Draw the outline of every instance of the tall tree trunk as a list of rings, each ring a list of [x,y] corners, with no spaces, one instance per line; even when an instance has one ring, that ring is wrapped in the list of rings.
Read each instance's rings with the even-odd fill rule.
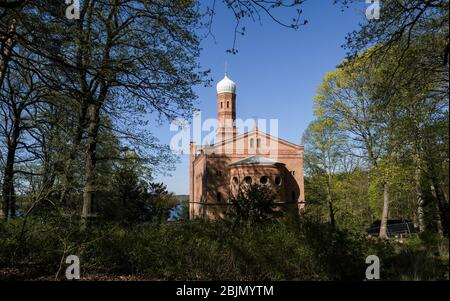
[[[8,139],[7,156],[4,171],[4,179],[2,187],[3,201],[3,213],[5,218],[12,217],[16,216],[16,199],[14,185],[14,166],[18,141],[20,134],[20,110],[14,119],[12,127],[11,135]]]
[[[80,146],[89,116],[87,116],[88,112],[89,103],[93,103],[90,95],[87,80],[87,70],[85,57],[89,43],[87,40],[90,32],[83,27],[85,15],[83,13],[78,23],[79,37],[80,41],[77,45],[76,61],[78,82],[80,86],[79,94],[80,106],[78,114],[78,123],[73,134],[73,143],[72,147],[69,151],[68,158],[67,158],[62,179],[63,185],[60,198],[61,203],[65,203],[67,195],[73,183],[72,169],[72,165],[76,158],[78,151],[78,147]],[[82,11],[87,11],[90,19],[92,16],[94,2],[88,1],[84,1]],[[88,12],[88,7],[90,4],[89,10]]]
[[[381,219],[380,229],[379,236],[381,238],[387,238],[387,226],[389,207],[389,188],[387,183],[383,183],[383,209]]]
[[[63,185],[60,197],[60,203],[65,203],[68,194],[72,185],[73,185],[72,166],[76,158],[77,153],[83,137],[83,133],[85,129],[86,125],[86,118],[88,105],[86,103],[83,98],[80,105],[80,109],[78,117],[78,123],[74,132],[73,137],[72,146],[67,157],[64,168],[64,171],[62,175],[62,181]]]
[[[55,168],[56,163],[52,161],[50,152],[48,152],[44,154],[44,164],[43,162],[44,168],[43,167],[44,173],[40,187],[41,191],[45,193],[45,195],[49,195],[51,192],[54,186],[56,179],[56,166]]]
[[[2,59],[0,65],[0,87],[1,87],[5,78],[7,70],[8,64],[12,54],[12,50],[14,46],[14,42],[13,37],[16,31],[16,20],[12,19],[9,25],[8,31],[4,41],[3,42],[1,46],[0,53]]]
[[[85,226],[88,219],[92,214],[92,210],[94,203],[94,197],[96,189],[95,176],[96,154],[97,140],[99,125],[100,118],[99,116],[100,106],[94,103],[89,105],[88,112],[89,123],[88,130],[88,135],[86,152],[85,175],[85,184],[83,196],[82,222]]]
[[[424,216],[425,218],[424,207],[424,200],[422,196],[417,195],[417,221],[419,232],[423,232],[425,229],[425,221]]]
[[[441,229],[444,235],[448,237],[449,231],[449,206],[444,193],[443,192],[439,179],[438,179],[434,160],[428,160],[428,169],[429,179],[431,183],[431,190],[433,197],[436,201],[439,213],[439,217]]]
[[[432,181],[431,190],[433,196],[437,201],[437,205],[439,212],[439,219],[442,232],[444,236],[448,237],[449,231],[449,208],[441,190],[440,185],[436,176],[432,176],[431,181]]]
[[[7,163],[6,161],[4,172],[4,179],[2,187],[3,203],[3,213],[5,218],[7,218],[11,215],[12,216],[12,212],[16,205],[12,205],[15,201],[14,181],[13,176],[14,173],[13,168],[14,160],[11,160],[11,155],[10,157],[11,152],[8,147]]]
[[[423,232],[425,228],[424,215],[424,198],[422,190],[421,179],[421,172],[420,165],[421,167],[421,162],[418,155],[416,154],[414,159],[415,163],[415,173],[414,177],[416,194],[417,213],[418,219],[418,225],[419,231]]]
[[[329,210],[329,215],[331,228],[334,230],[336,226],[334,209],[333,206],[333,199],[331,193],[331,184],[332,178],[331,180],[331,175],[328,175],[327,182],[327,199]]]
[[[334,211],[333,204],[332,202],[328,202],[329,207],[329,211],[330,223],[332,229],[334,230],[336,228],[335,215]]]

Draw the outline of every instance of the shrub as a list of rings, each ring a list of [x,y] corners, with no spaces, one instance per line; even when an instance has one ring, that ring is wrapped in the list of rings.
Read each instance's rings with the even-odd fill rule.
[[[119,275],[131,275],[150,280],[365,280],[365,258],[369,255],[377,255],[381,261],[381,280],[448,279],[448,247],[440,247],[443,254],[437,254],[426,248],[420,238],[406,240],[402,243],[389,240],[383,240],[344,230],[331,230],[328,225],[306,220],[273,220],[251,224],[244,223],[237,226],[231,221],[206,221],[202,220],[162,223],[150,223],[126,226],[116,223],[91,225],[86,231],[80,230],[79,224],[63,218],[45,219],[34,217],[28,219],[24,227],[24,219],[16,219],[0,222],[0,268],[15,269],[8,279],[34,279],[40,277],[52,279],[57,275],[63,279],[65,264],[62,259],[71,254],[80,256],[82,277],[89,274],[106,275],[106,279]]]
[[[232,205],[231,210],[231,217],[235,219],[236,222],[263,222],[274,218],[280,216],[280,212],[275,210],[275,195],[271,188],[265,185],[252,184],[247,187],[239,189],[238,194],[230,197],[229,201]]]

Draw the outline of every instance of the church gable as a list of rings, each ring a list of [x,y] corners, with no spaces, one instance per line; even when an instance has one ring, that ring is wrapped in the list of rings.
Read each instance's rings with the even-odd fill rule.
[[[214,145],[214,151],[220,153],[231,153],[229,152],[240,154],[262,154],[266,153],[268,154],[299,153],[303,148],[302,146],[291,143],[287,141],[270,135],[257,129],[255,129],[246,133],[239,135],[234,138],[227,139]]]

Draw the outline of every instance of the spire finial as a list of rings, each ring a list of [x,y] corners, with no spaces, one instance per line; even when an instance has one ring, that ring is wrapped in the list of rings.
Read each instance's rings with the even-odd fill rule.
[[[252,118],[253,118],[253,129],[257,131],[258,129],[258,118],[255,114]]]
[[[225,76],[229,75],[228,74],[228,64],[226,60],[225,62]]]

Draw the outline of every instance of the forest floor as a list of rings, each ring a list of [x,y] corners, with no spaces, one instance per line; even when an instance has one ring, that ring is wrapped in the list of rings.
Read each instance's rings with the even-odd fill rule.
[[[27,271],[22,269],[14,268],[0,268],[0,280],[7,281],[58,281],[62,280],[61,278],[57,280],[54,275],[43,276],[41,275],[34,275],[31,271]],[[155,281],[158,279],[152,279],[147,277],[135,275],[121,275],[99,274],[87,274],[79,276],[81,281]]]

